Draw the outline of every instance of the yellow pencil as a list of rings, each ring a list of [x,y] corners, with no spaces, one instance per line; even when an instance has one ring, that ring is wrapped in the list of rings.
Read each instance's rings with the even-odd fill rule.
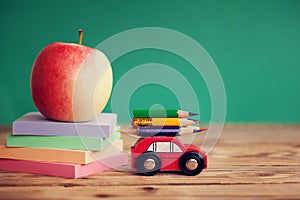
[[[133,118],[132,122],[132,126],[136,127],[137,126],[183,126],[188,126],[194,124],[195,124],[199,121],[195,120],[194,120],[182,118]]]

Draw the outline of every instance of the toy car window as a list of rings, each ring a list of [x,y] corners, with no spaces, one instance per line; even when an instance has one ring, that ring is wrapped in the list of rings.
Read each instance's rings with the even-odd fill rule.
[[[183,152],[181,148],[175,143],[172,142],[173,149],[172,147],[173,152]]]
[[[153,146],[154,148],[154,143],[153,143],[148,147],[147,151],[154,151]]]
[[[156,152],[170,152],[171,150],[171,146],[170,144],[172,143],[168,142],[156,142]]]

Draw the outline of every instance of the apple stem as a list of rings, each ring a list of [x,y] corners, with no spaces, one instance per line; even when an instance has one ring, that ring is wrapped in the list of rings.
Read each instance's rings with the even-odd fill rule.
[[[79,34],[79,44],[81,45],[82,44],[82,40],[83,30],[81,29],[78,30]]]

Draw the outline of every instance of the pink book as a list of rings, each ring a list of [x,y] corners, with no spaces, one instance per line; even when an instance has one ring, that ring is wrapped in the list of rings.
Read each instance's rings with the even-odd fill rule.
[[[21,160],[5,159],[0,159],[0,170],[3,170],[17,172],[21,172],[37,174],[45,175],[62,177],[69,178],[78,178],[90,175],[107,170],[129,164],[128,163],[128,157],[126,153],[120,153],[110,157],[104,158],[100,161],[95,161],[88,164],[80,164],[62,163],[58,163],[42,162]]]

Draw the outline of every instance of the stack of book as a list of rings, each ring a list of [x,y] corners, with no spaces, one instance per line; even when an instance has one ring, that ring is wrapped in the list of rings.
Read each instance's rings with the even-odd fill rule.
[[[142,137],[161,136],[172,136],[170,137],[186,135],[193,133],[200,132],[207,129],[202,129],[196,126],[192,126],[199,122],[196,120],[190,119],[187,117],[193,116],[197,114],[179,110],[134,110],[133,114],[134,118],[132,120],[132,126],[136,128],[136,134]],[[125,132],[127,131],[122,131]]]
[[[101,113],[92,121],[76,123],[51,121],[42,116],[39,112],[32,112],[26,114],[14,122],[12,134],[8,134],[6,143],[0,145],[0,170],[31,173],[71,178],[77,178],[89,175],[106,170],[128,164],[128,159],[127,154],[123,153],[123,142],[120,138],[120,133],[115,130],[119,129],[116,126],[117,118],[116,114]]]

